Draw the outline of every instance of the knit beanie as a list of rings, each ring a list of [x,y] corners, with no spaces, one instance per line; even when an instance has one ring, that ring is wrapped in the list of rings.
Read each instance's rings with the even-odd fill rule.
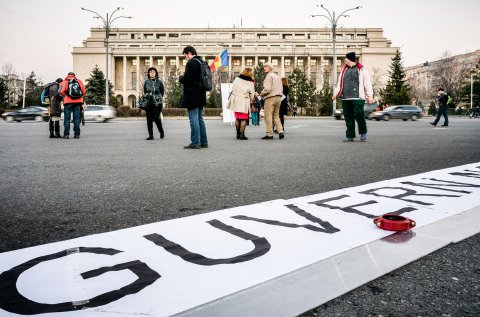
[[[356,62],[356,57],[355,52],[350,52],[346,54],[346,58],[352,62]]]

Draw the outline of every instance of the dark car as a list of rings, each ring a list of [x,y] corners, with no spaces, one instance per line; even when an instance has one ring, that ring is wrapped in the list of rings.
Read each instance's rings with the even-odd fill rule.
[[[20,122],[24,120],[34,120],[38,122],[48,121],[49,119],[48,109],[43,107],[33,106],[21,108],[14,111],[10,112],[5,115],[5,120],[9,122],[15,121]]]
[[[392,119],[402,119],[406,122],[410,118],[413,122],[422,117],[422,111],[420,107],[412,105],[398,105],[389,107],[382,111],[374,112],[372,113],[371,117],[377,121],[382,120],[388,121]]]
[[[370,119],[371,119],[371,114],[375,111],[378,106],[379,105],[375,102],[371,103],[365,103],[364,108],[364,110],[365,118]],[[334,113],[334,117],[338,120],[344,119],[343,113],[343,109],[336,109]]]

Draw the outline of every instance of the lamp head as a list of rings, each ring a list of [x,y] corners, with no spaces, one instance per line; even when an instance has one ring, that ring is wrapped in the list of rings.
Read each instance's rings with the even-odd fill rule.
[[[361,9],[363,7],[360,6],[358,6],[354,9]]]

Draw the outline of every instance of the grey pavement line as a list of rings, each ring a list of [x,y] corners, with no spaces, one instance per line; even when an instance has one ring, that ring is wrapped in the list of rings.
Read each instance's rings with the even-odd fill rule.
[[[480,232],[480,206],[411,231],[396,233],[323,260],[263,283],[191,309],[176,315],[177,317],[216,316],[242,317],[247,316],[270,316],[281,317],[296,316],[321,305],[356,288],[452,243],[456,243],[472,236]]]

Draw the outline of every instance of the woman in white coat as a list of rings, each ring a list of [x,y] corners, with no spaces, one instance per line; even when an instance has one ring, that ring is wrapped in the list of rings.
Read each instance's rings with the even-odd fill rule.
[[[249,139],[245,135],[245,130],[249,117],[251,103],[254,101],[255,95],[255,91],[253,78],[253,70],[250,68],[245,68],[242,72],[233,82],[232,92],[229,97],[227,108],[234,112],[236,121],[235,124],[237,133],[236,138],[241,140],[245,140]]]

